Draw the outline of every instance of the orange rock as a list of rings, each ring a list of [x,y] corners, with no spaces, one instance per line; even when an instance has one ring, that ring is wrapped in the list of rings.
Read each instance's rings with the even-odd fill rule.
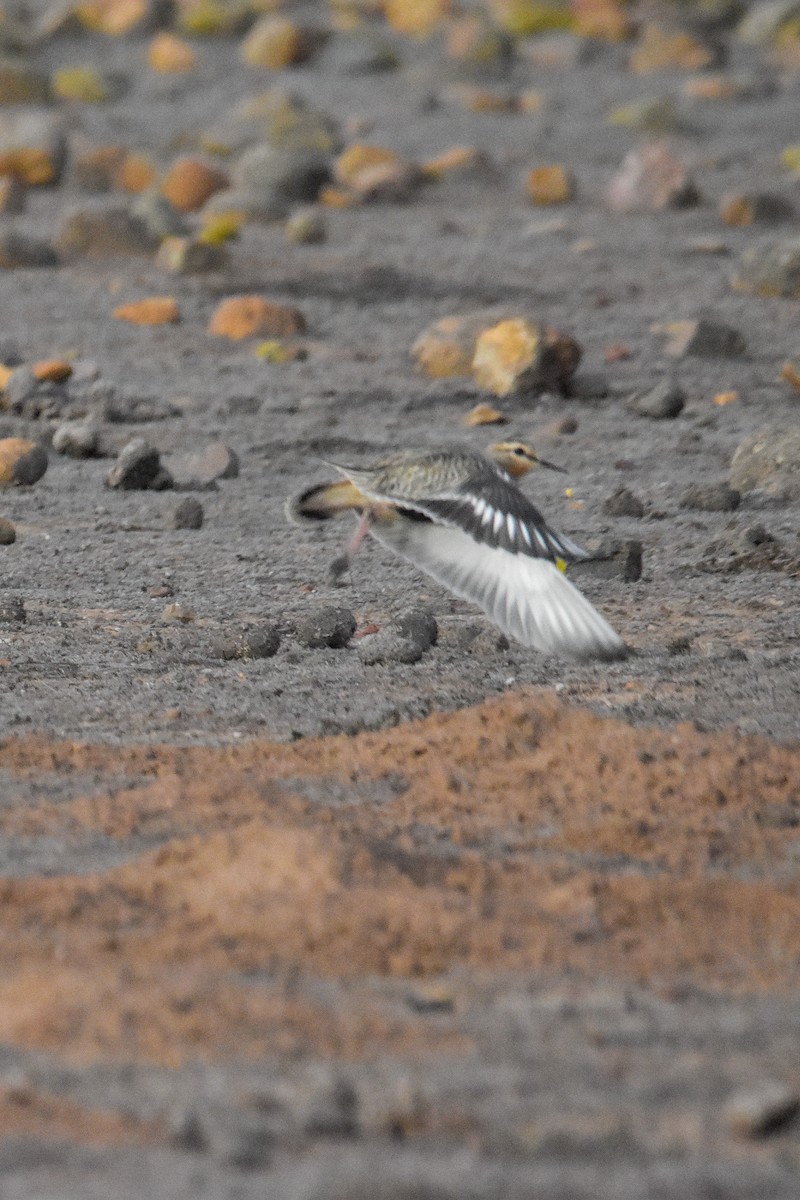
[[[274,337],[291,336],[305,331],[306,323],[302,314],[297,308],[271,302],[258,295],[230,297],[222,302],[213,313],[208,329],[210,334],[237,341],[256,336],[270,335]]]
[[[4,364],[0,364],[0,392],[4,389],[10,378],[13,373],[13,369]]]
[[[384,8],[386,19],[394,30],[402,34],[420,37],[427,37],[433,32],[450,10],[449,0],[386,0]]]
[[[562,387],[576,371],[581,355],[580,347],[573,339],[555,330],[546,330],[524,318],[512,318],[500,322],[480,334],[476,343],[472,366],[473,377],[477,385],[499,396],[532,392],[548,387]]]
[[[74,10],[79,21],[89,30],[110,35],[120,35],[130,31],[146,19],[149,14],[149,0],[84,0]]]
[[[162,31],[154,36],[148,47],[147,55],[148,63],[151,69],[160,73],[186,73],[192,71],[196,65],[197,57],[194,50],[185,41],[166,31]]]
[[[149,158],[144,155],[132,153],[126,156],[120,166],[115,178],[115,185],[122,190],[135,194],[143,193],[155,182],[156,174],[155,168]]]
[[[619,0],[571,0],[570,5],[572,13],[572,31],[580,37],[589,37],[612,42],[622,42],[631,36],[633,29],[631,18],[625,11]]]
[[[686,32],[670,32],[656,25],[648,25],[640,37],[638,45],[630,55],[629,66],[634,73],[646,73],[668,69],[677,69],[699,70],[713,64],[715,57],[711,49]]]
[[[361,143],[354,143],[340,154],[334,163],[334,174],[337,182],[346,187],[358,188],[360,178],[364,172],[378,166],[393,166],[403,162],[399,155],[387,148]]]
[[[70,363],[62,359],[40,360],[32,365],[33,375],[40,381],[63,382],[72,375],[73,369]]]
[[[162,183],[161,188],[162,193],[180,212],[195,212],[202,208],[208,199],[218,191],[229,186],[228,176],[222,171],[198,158],[182,157],[173,164]]]
[[[508,420],[505,415],[491,405],[484,403],[479,403],[465,416],[465,424],[471,427],[504,423]]]
[[[325,207],[336,208],[347,208],[356,206],[361,203],[361,199],[356,193],[346,189],[326,185],[321,188],[318,198],[318,202]]]
[[[117,319],[143,326],[152,326],[178,322],[180,314],[177,303],[173,297],[150,297],[137,302],[117,307],[113,312],[113,316]]]
[[[47,185],[55,182],[60,171],[61,166],[50,149],[44,145],[27,147],[21,146],[11,148],[0,154],[0,176],[10,175],[31,186]]]
[[[682,90],[685,95],[692,99],[696,99],[713,101],[730,99],[736,96],[736,86],[733,81],[722,75],[706,75],[688,79],[684,82]]]
[[[447,317],[435,322],[422,332],[412,346],[412,353],[422,371],[432,378],[468,377],[471,371],[477,337],[487,324],[486,316],[471,317]]]
[[[517,96],[505,90],[498,90],[462,85],[450,89],[450,95],[461,103],[467,111],[479,113],[496,113],[500,114],[516,112],[518,108]]]
[[[426,176],[437,179],[452,173],[458,173],[479,165],[483,160],[482,154],[475,147],[467,146],[455,146],[422,164],[421,169]]]
[[[530,171],[527,177],[527,188],[530,199],[535,205],[544,206],[565,203],[574,197],[574,184],[571,176],[562,165],[548,165],[535,168]]]
[[[0,486],[22,485],[29,486],[38,481],[46,471],[48,463],[46,451],[38,444],[26,439],[12,437],[0,440]]]
[[[781,373],[781,379],[788,382],[794,391],[800,392],[800,371],[790,360],[784,363]]]
[[[727,392],[720,393],[714,396],[714,404],[718,406],[726,406],[739,400],[739,393],[736,391],[729,391]]]
[[[277,70],[284,69],[300,62],[306,57],[308,50],[308,39],[296,24],[287,18],[278,16],[264,16],[254,25],[242,43],[241,48],[241,56],[248,66]]]

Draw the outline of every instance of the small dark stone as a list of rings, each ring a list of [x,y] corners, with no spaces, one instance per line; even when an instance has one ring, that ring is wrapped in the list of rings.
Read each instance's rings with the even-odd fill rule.
[[[738,508],[741,498],[741,493],[724,482],[708,484],[692,484],[684,492],[680,500],[681,507],[703,511],[716,512],[734,511]]]
[[[394,631],[402,638],[410,640],[415,643],[424,651],[436,644],[438,637],[438,625],[433,615],[425,609],[417,608],[412,608],[398,618]]]
[[[121,451],[116,463],[107,476],[106,484],[109,488],[128,490],[143,490],[151,488],[155,485],[157,490],[163,487],[162,474],[159,452],[147,443],[144,438],[136,437],[126,444]]]
[[[222,637],[215,640],[212,649],[214,656],[229,661],[268,658],[274,656],[280,645],[281,638],[279,628],[273,625],[263,625],[244,630],[235,635]]]
[[[0,624],[5,625],[11,625],[24,624],[26,621],[26,612],[24,602],[21,596],[9,596],[4,598],[0,599]]]
[[[0,235],[0,268],[12,269],[17,268],[36,268],[57,266],[58,262],[58,255],[50,244],[42,239],[33,237],[15,230],[8,230]]]
[[[630,517],[641,518],[644,514],[644,506],[640,498],[626,487],[620,487],[610,494],[603,502],[603,511],[609,515],[619,517]]]
[[[32,486],[45,474],[48,464],[48,457],[44,448],[40,445],[36,445],[17,459],[14,465],[14,482],[19,485],[26,486]]]
[[[308,648],[342,648],[347,645],[356,629],[356,619],[349,609],[331,606],[320,609],[306,615],[297,623],[295,632],[299,642]]]
[[[600,579],[620,579],[626,582],[634,582],[641,578],[642,571],[643,549],[641,541],[635,540],[620,540],[608,537],[598,540],[594,547],[590,541],[588,547],[592,552],[592,558],[570,564],[569,575],[580,583],[581,577],[587,576]]]
[[[685,394],[683,390],[677,383],[666,379],[661,381],[651,390],[641,395],[633,397],[630,403],[631,409],[639,415],[653,419],[675,419],[684,408],[685,400]]]
[[[0,545],[10,545],[14,543],[16,539],[16,529],[12,522],[4,518],[0,518]]]
[[[762,1138],[777,1132],[796,1117],[800,1111],[800,1097],[796,1090],[782,1083],[770,1081],[733,1096],[726,1107],[727,1124],[733,1134],[746,1138]]]
[[[198,530],[203,526],[204,512],[202,504],[195,497],[185,497],[177,506],[173,515],[173,524],[176,529],[189,529]]]

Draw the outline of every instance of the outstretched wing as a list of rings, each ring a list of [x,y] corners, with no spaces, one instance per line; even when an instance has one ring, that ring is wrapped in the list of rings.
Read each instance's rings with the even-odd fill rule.
[[[612,659],[625,656],[626,645],[608,623],[548,557],[520,553],[514,554],[499,546],[477,541],[469,532],[452,527],[447,529],[430,521],[399,521],[375,524],[370,529],[375,538],[416,565],[458,595],[480,606],[498,627],[527,646],[546,652],[582,659]]]

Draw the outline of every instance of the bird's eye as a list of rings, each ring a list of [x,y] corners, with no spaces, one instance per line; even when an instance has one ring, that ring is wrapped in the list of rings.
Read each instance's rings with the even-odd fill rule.
[[[520,447],[516,447],[513,452],[516,456],[523,457],[527,457],[526,452],[524,448]]]

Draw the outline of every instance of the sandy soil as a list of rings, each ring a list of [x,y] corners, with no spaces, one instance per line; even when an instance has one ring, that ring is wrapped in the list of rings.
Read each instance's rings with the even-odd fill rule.
[[[202,493],[203,529],[174,530],[175,492],[111,492],[103,486],[111,462],[55,457],[36,487],[0,492],[0,512],[17,526],[17,543],[1,549],[0,599],[23,598],[27,621],[0,626],[0,896],[0,1174],[11,1197],[466,1197],[796,1197],[799,973],[798,503],[747,494],[735,514],[684,510],[679,501],[690,482],[725,480],[736,445],[765,423],[796,424],[798,400],[777,376],[797,350],[798,302],[748,297],[729,289],[732,262],[763,231],[722,226],[716,204],[727,190],[797,192],[778,157],[797,137],[797,83],[730,36],[728,73],[778,80],[773,93],[690,106],[676,146],[693,164],[704,202],[689,210],[610,216],[602,192],[636,135],[607,123],[608,108],[651,94],[681,95],[682,73],[637,78],[625,68],[628,47],[600,46],[590,62],[549,71],[519,60],[506,82],[543,93],[540,114],[471,114],[446,91],[439,44],[399,42],[400,72],[351,78],[321,60],[275,76],[242,69],[235,39],[206,39],[190,76],[160,78],[143,67],[145,40],[60,36],[30,54],[36,67],[101,60],[129,75],[127,97],[104,106],[64,106],[72,138],[148,150],[164,166],[240,99],[275,83],[338,117],[370,122],[367,138],[421,160],[463,142],[487,151],[496,176],[427,186],[408,203],[325,211],[326,243],[295,246],[277,225],[248,224],[225,272],[194,278],[165,276],[144,256],[0,273],[3,332],[29,361],[64,353],[94,364],[115,394],[174,405],[164,420],[106,426],[116,445],[141,432],[166,455],[223,440],[239,454],[241,473]],[[637,583],[588,577],[580,584],[637,652],[618,665],[567,665],[497,641],[479,614],[371,545],[342,587],[324,581],[347,530],[289,528],[284,498],[327,472],[319,459],[458,438],[483,446],[494,433],[462,425],[479,394],[469,381],[429,381],[415,371],[409,347],[431,319],[485,308],[526,312],[572,333],[585,349],[582,370],[606,374],[607,398],[504,401],[505,435],[527,437],[570,474],[537,474],[526,487],[557,527],[586,542],[605,534],[642,540],[645,572]],[[350,607],[362,632],[420,604],[437,616],[440,640],[417,664],[366,665],[357,648],[307,650],[292,632],[298,619],[327,603]],[[300,306],[309,324],[305,361],[272,366],[205,331],[219,299],[248,291]],[[735,325],[749,345],[745,357],[668,361],[652,324],[704,315]],[[760,523],[784,549],[776,568],[712,574],[702,568],[708,546]],[[578,178],[578,199],[559,210],[537,211],[525,199],[524,173],[538,161],[565,162]],[[281,649],[269,660],[222,662],[214,640],[266,622],[281,627]],[[631,416],[625,399],[674,372],[689,398],[674,422]],[[171,293],[183,314],[176,326],[143,330],[112,319],[115,304]],[[20,228],[50,234],[81,194],[71,183],[32,194]],[[644,519],[606,517],[602,500],[623,483],[644,500]],[[53,428],[2,412],[0,433],[47,438]],[[161,619],[170,602],[195,610],[188,624]],[[724,254],[690,253],[697,238],[721,240]],[[630,347],[628,360],[603,362],[615,342]]]

